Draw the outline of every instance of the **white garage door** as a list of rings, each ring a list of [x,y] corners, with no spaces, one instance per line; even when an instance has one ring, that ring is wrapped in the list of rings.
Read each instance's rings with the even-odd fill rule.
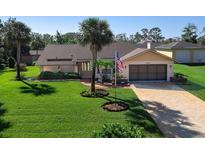
[[[191,52],[182,50],[180,51],[176,51],[176,59],[175,60],[179,63],[190,63],[190,53]]]
[[[194,51],[194,62],[197,63],[204,63],[205,61],[205,50],[201,50],[199,51]]]

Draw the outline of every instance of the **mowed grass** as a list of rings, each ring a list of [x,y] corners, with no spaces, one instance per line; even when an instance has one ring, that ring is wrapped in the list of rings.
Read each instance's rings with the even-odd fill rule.
[[[174,72],[177,73],[181,73],[187,76],[189,84],[185,85],[180,85],[182,88],[186,90],[200,98],[205,101],[205,66],[191,66],[179,64],[175,64],[174,68]]]
[[[27,81],[23,82],[14,80],[15,73],[12,69],[0,72],[0,133],[1,137],[69,137],[93,137],[95,133],[99,131],[104,124],[113,123],[121,123],[123,124],[128,123],[137,124],[140,126],[144,127],[145,131],[146,137],[161,137],[163,136],[153,120],[138,100],[135,94],[129,89],[117,88],[117,99],[119,100],[126,101],[130,106],[130,110],[122,112],[109,112],[102,110],[101,105],[106,102],[113,99],[114,93],[114,89],[109,89],[110,95],[105,98],[85,98],[80,96],[80,92],[89,88],[80,83],[79,81],[51,82]],[[39,67],[28,67],[28,71],[23,73],[27,77],[36,77],[39,73]]]

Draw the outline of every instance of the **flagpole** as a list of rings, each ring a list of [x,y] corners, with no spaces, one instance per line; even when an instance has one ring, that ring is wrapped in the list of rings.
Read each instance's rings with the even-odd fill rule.
[[[116,82],[117,76],[116,78],[117,70],[116,66],[117,68],[116,64],[116,60],[117,54],[115,50],[115,103],[116,101],[116,92],[117,80]]]

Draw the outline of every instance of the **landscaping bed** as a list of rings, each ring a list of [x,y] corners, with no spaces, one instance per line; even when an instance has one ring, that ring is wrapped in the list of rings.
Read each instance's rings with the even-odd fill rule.
[[[102,108],[105,110],[113,112],[117,112],[124,111],[128,109],[129,109],[129,105],[122,102],[118,102],[116,101],[114,102],[108,102],[102,105]]]
[[[84,91],[79,94],[83,97],[104,97],[109,95],[109,92],[107,90],[103,89],[96,89],[94,93],[93,93],[89,90]]]

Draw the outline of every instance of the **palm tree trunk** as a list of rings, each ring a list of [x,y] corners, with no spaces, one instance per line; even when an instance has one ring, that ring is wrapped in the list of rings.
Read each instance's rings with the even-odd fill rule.
[[[20,60],[21,56],[20,58],[21,52],[21,46],[20,42],[17,42],[17,63],[16,68],[17,66],[16,70],[17,70],[16,78],[17,80],[21,80],[20,69]]]
[[[92,72],[91,85],[91,92],[94,93],[95,91],[95,82],[96,68],[96,67],[97,53],[98,52],[94,51],[92,53],[93,57],[92,64]]]

